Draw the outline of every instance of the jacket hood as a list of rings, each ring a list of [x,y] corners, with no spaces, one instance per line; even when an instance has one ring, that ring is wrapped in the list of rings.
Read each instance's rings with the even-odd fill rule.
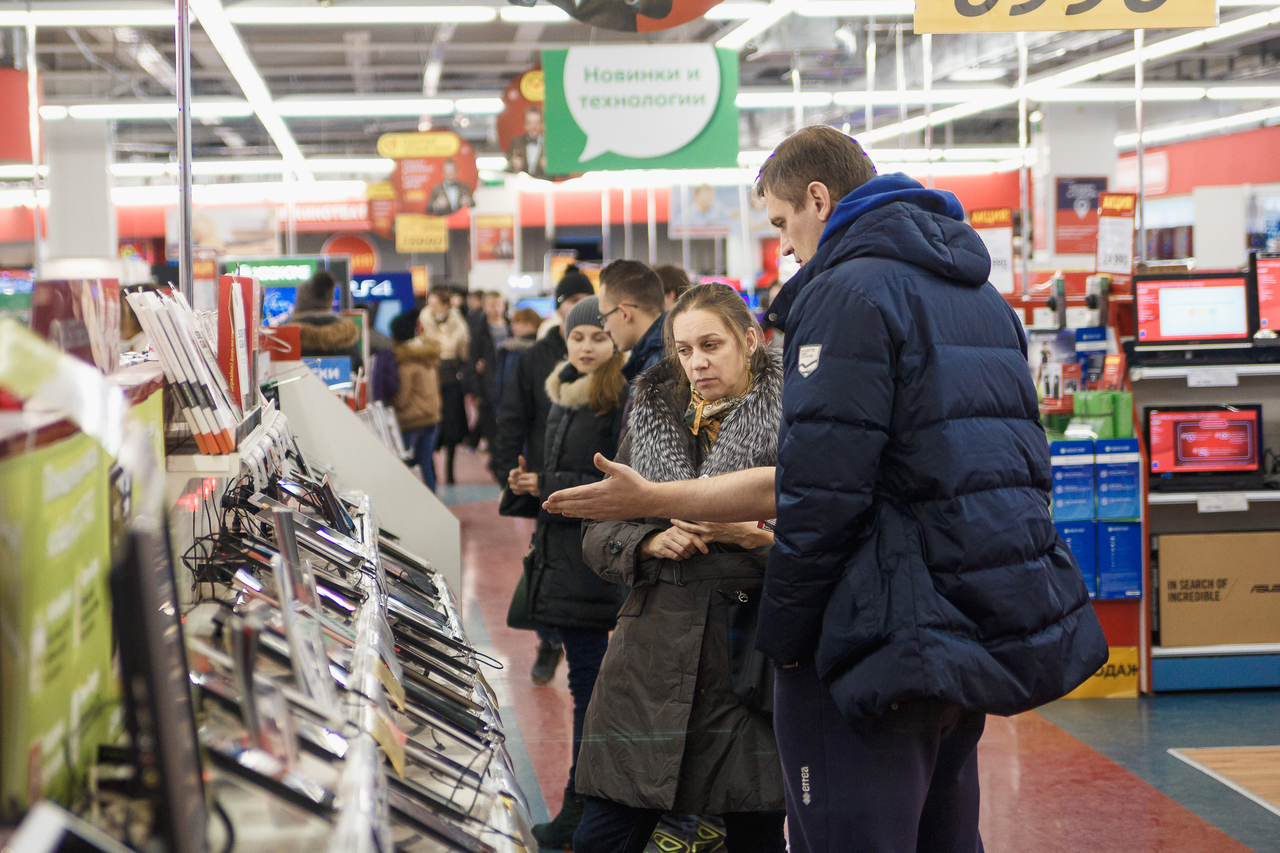
[[[589,403],[590,386],[592,379],[592,374],[579,374],[577,378],[567,382],[561,378],[561,374],[569,364],[567,358],[556,365],[544,384],[545,389],[551,402],[567,409],[578,409],[585,408]]]
[[[837,203],[813,256],[785,286],[769,309],[768,322],[785,330],[791,304],[812,279],[831,267],[859,257],[883,258],[911,264],[962,287],[977,288],[988,282],[991,259],[982,240],[970,226],[963,222],[964,212],[956,196],[946,191],[930,190],[902,172],[875,177]]]
[[[644,478],[653,482],[668,482],[722,474],[753,467],[772,466],[776,463],[778,432],[781,415],[783,369],[781,352],[770,350],[766,368],[754,377],[753,385],[737,408],[725,419],[711,453],[699,464],[686,452],[693,444],[684,416],[690,397],[689,383],[681,367],[671,360],[664,360],[640,375],[635,384],[629,417],[630,465]]]
[[[329,314],[315,318],[295,316],[291,325],[296,325],[300,331],[300,342],[302,350],[337,351],[346,350],[359,340],[359,329],[353,321],[336,315]],[[332,319],[323,321],[325,316]]]
[[[433,338],[416,337],[408,341],[396,343],[393,350],[396,362],[400,364],[412,362],[420,363],[428,367],[433,367],[437,365],[441,352],[441,344]]]

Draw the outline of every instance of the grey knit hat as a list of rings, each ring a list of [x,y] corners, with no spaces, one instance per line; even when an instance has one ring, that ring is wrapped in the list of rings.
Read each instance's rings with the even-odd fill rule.
[[[598,297],[591,296],[577,303],[570,311],[564,323],[563,333],[567,336],[576,326],[589,325],[599,328],[603,328],[604,322],[599,310]]]

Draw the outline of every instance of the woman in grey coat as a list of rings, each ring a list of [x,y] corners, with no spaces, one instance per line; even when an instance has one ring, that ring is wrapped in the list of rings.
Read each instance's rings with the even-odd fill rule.
[[[755,621],[771,534],[752,524],[713,524],[653,518],[622,522],[589,522],[584,527],[583,558],[603,578],[632,588],[606,652],[587,715],[576,777],[577,792],[588,798],[574,841],[576,853],[641,851],[664,812],[723,816],[728,853],[783,853],[784,788],[771,721],[771,665],[753,650]],[[627,432],[616,458],[653,482],[684,480],[775,464],[782,384],[781,358],[764,346],[760,331],[742,298],[727,285],[711,284],[691,288],[670,312],[665,330],[670,357],[637,378]]]

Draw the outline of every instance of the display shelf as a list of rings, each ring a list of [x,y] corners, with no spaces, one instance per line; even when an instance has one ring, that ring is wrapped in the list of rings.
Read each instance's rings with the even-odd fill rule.
[[[1241,364],[1136,367],[1131,367],[1129,373],[1131,381],[1158,379],[1187,379],[1189,373],[1204,371],[1232,371],[1237,376],[1280,376],[1280,364],[1245,363]]]
[[[1238,492],[1168,493],[1151,492],[1148,497],[1148,503],[1152,505],[1174,505],[1197,504],[1200,499],[1221,496],[1242,496],[1251,503],[1256,502],[1280,501],[1280,489],[1269,490]]]
[[[1222,689],[1238,689],[1277,686],[1280,682],[1280,644],[1250,644],[1170,648],[1152,647],[1151,652],[1152,690],[1160,691]]]

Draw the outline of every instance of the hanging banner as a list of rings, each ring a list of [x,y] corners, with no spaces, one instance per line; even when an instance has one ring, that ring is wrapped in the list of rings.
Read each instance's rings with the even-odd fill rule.
[[[514,259],[515,251],[514,237],[515,217],[509,214],[477,215],[473,218],[473,239],[475,243],[475,257],[478,262],[491,261],[509,261]]]
[[[721,237],[741,233],[741,209],[738,186],[716,186],[702,184],[693,186],[683,185],[673,187],[668,197],[668,234],[672,239]],[[748,228],[752,238],[771,237],[777,233],[769,221],[763,200],[750,191],[748,197]]]
[[[1213,27],[1217,25],[1217,0],[1179,0],[1173,3],[1162,0],[1081,0],[1077,2],[1046,2],[1042,0],[1003,3],[998,0],[918,0],[914,17],[914,33],[959,33],[1045,31],[1162,29]]]
[[[984,243],[991,258],[990,282],[1002,294],[1014,293],[1013,211],[1009,208],[974,210],[970,212],[970,223]]]
[[[401,254],[424,253],[445,253],[448,249],[448,229],[445,217],[430,216],[413,213],[402,213],[395,216],[395,229],[396,251]]]
[[[695,20],[720,3],[722,0],[549,0],[576,19],[592,26],[623,32],[652,32],[671,28]]]
[[[366,193],[368,200],[370,225],[375,234],[387,238],[391,237],[394,224],[395,208],[395,190],[390,181],[384,181],[367,184]]]
[[[1096,264],[1096,272],[1112,274],[1113,278],[1112,292],[1115,292],[1116,277],[1120,277],[1122,283],[1126,283],[1133,272],[1134,256],[1134,232],[1137,196],[1131,193],[1102,193],[1099,197],[1099,213]]]
[[[1098,196],[1107,190],[1108,182],[1106,177],[1058,177],[1056,184],[1055,254],[1095,254],[1097,247],[1098,223]]]
[[[737,53],[703,44],[667,45],[584,46],[543,52],[548,174],[556,175],[595,170],[670,168],[734,168],[738,166]]]
[[[395,213],[415,213],[445,216],[474,204],[473,195],[478,179],[474,147],[452,131],[433,130],[415,133],[387,133],[378,138],[377,149],[379,155],[396,161],[390,180],[395,196]]]
[[[513,173],[524,172],[539,178],[546,178],[546,153],[543,110],[544,98],[544,76],[541,68],[534,68],[521,73],[509,83],[503,95],[504,109],[496,119],[498,142],[508,161],[507,170]]]

